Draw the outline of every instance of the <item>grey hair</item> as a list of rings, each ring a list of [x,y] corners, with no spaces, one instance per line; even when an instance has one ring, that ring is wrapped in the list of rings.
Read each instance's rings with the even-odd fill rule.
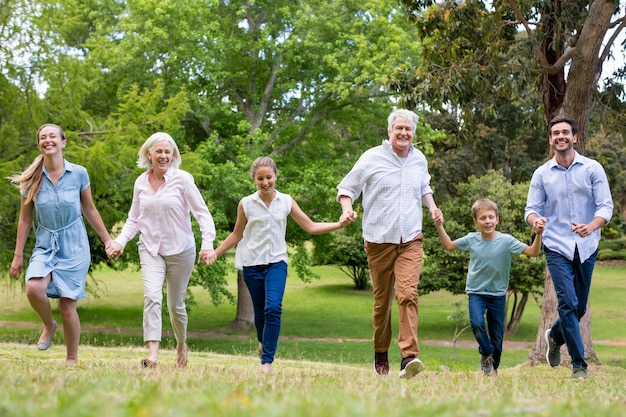
[[[389,115],[388,120],[388,132],[391,132],[395,121],[398,118],[403,118],[410,122],[412,126],[412,132],[415,133],[417,124],[419,119],[418,115],[414,112],[410,110],[404,109],[396,109]]]
[[[143,144],[138,153],[137,165],[138,167],[148,169],[152,167],[152,163],[149,154],[157,143],[164,141],[169,143],[173,148],[173,152],[171,165],[175,168],[179,168],[182,162],[179,150],[175,141],[170,135],[164,132],[158,132],[151,135]]]

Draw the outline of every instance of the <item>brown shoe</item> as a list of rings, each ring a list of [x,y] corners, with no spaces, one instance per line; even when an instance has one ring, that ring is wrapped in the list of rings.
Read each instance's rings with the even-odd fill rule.
[[[259,342],[258,345],[258,353],[259,359],[262,359],[263,347],[261,342]]]
[[[153,369],[157,367],[157,362],[153,361],[148,358],[145,358],[141,359],[141,366],[144,368],[148,368]]]
[[[188,357],[188,347],[186,343],[184,343],[182,347],[182,349],[178,350],[177,348],[177,354],[175,364],[176,368],[185,368],[187,367]]]

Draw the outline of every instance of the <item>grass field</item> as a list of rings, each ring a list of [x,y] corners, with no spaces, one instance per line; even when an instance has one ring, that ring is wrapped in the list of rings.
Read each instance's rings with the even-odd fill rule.
[[[0,319],[0,416],[244,416],[404,416],[410,414],[425,416],[575,415],[580,416],[624,416],[626,376],[626,311],[622,306],[626,289],[626,267],[597,267],[591,293],[594,347],[603,365],[591,365],[589,381],[573,381],[567,367],[552,369],[545,365],[532,367],[524,363],[536,336],[540,307],[535,301],[528,304],[519,333],[506,339],[516,346],[505,350],[498,378],[484,378],[478,370],[478,355],[469,332],[462,334],[463,346],[450,347],[455,325],[446,318],[452,311],[452,302],[466,298],[441,292],[420,297],[420,356],[427,370],[411,381],[398,379],[399,351],[393,343],[389,354],[394,372],[389,378],[375,377],[371,368],[371,294],[352,290],[350,280],[332,267],[315,268],[321,279],[310,283],[302,283],[294,276],[289,277],[284,306],[282,335],[272,375],[260,376],[253,331],[236,332],[223,330],[235,317],[235,305],[212,306],[208,294],[193,288],[196,305],[191,312],[189,329],[191,350],[188,369],[174,370],[174,343],[165,317],[165,334],[159,368],[153,372],[140,369],[138,359],[146,355],[141,336],[142,286],[139,272],[102,270],[96,273],[99,295],[78,303],[83,332],[79,353],[80,367],[65,369],[62,332],[57,332],[51,350],[39,353],[34,346],[42,328],[19,286],[4,280],[0,285],[3,302]],[[234,277],[230,277],[231,291],[236,294]]]

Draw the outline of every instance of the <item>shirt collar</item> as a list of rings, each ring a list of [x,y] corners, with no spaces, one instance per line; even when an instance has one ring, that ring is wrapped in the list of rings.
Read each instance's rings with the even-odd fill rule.
[[[74,169],[73,164],[69,163],[67,160],[63,159],[64,165],[64,172],[67,171],[73,171]],[[48,175],[48,172],[45,166],[45,165],[46,164],[42,165],[43,172],[47,175]]]
[[[575,152],[575,156],[573,161],[570,167],[576,164],[581,164],[581,165],[585,163],[585,158],[576,151],[573,152]],[[557,167],[564,168],[558,164],[556,160],[556,156],[554,157],[548,161],[548,165],[550,169],[551,168]]]
[[[391,145],[389,139],[384,139],[382,142],[382,147],[395,155],[399,158],[401,158],[396,154]],[[409,149],[407,156],[408,157],[413,153],[414,149],[415,146],[413,144]]]

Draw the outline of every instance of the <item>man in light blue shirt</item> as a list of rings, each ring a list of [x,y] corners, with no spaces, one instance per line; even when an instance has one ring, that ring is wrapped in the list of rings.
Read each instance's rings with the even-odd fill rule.
[[[428,207],[433,217],[437,207],[433,199],[426,157],[412,144],[418,118],[413,111],[400,109],[392,112],[388,118],[388,140],[384,140],[382,144],[365,151],[338,186],[337,200],[341,204],[344,216],[354,219],[356,215],[352,208],[353,203],[362,193],[363,217],[362,228],[369,268],[371,273],[374,299],[373,314],[373,345],[375,353],[374,366],[376,374],[385,375],[389,374],[388,350],[392,337],[391,314],[394,295],[398,304],[399,314],[399,330],[398,343],[402,358],[399,377],[410,378],[422,371],[423,365],[417,357],[419,351],[417,334],[418,318],[418,303],[417,292],[423,256],[422,202]]]
[[[578,323],[585,313],[600,236],[600,228],[611,220],[613,209],[613,203],[607,178],[603,168],[598,162],[581,155],[573,149],[577,139],[577,124],[571,116],[558,115],[548,123],[550,147],[554,150],[554,157],[538,168],[534,173],[530,185],[525,212],[525,221],[535,229],[540,217],[547,217],[543,235],[544,251],[557,296],[559,317],[545,334],[548,347],[546,355],[547,362],[553,367],[560,365],[560,345],[566,344],[572,360],[573,378],[587,378],[587,364],[585,360],[583,343]]]

